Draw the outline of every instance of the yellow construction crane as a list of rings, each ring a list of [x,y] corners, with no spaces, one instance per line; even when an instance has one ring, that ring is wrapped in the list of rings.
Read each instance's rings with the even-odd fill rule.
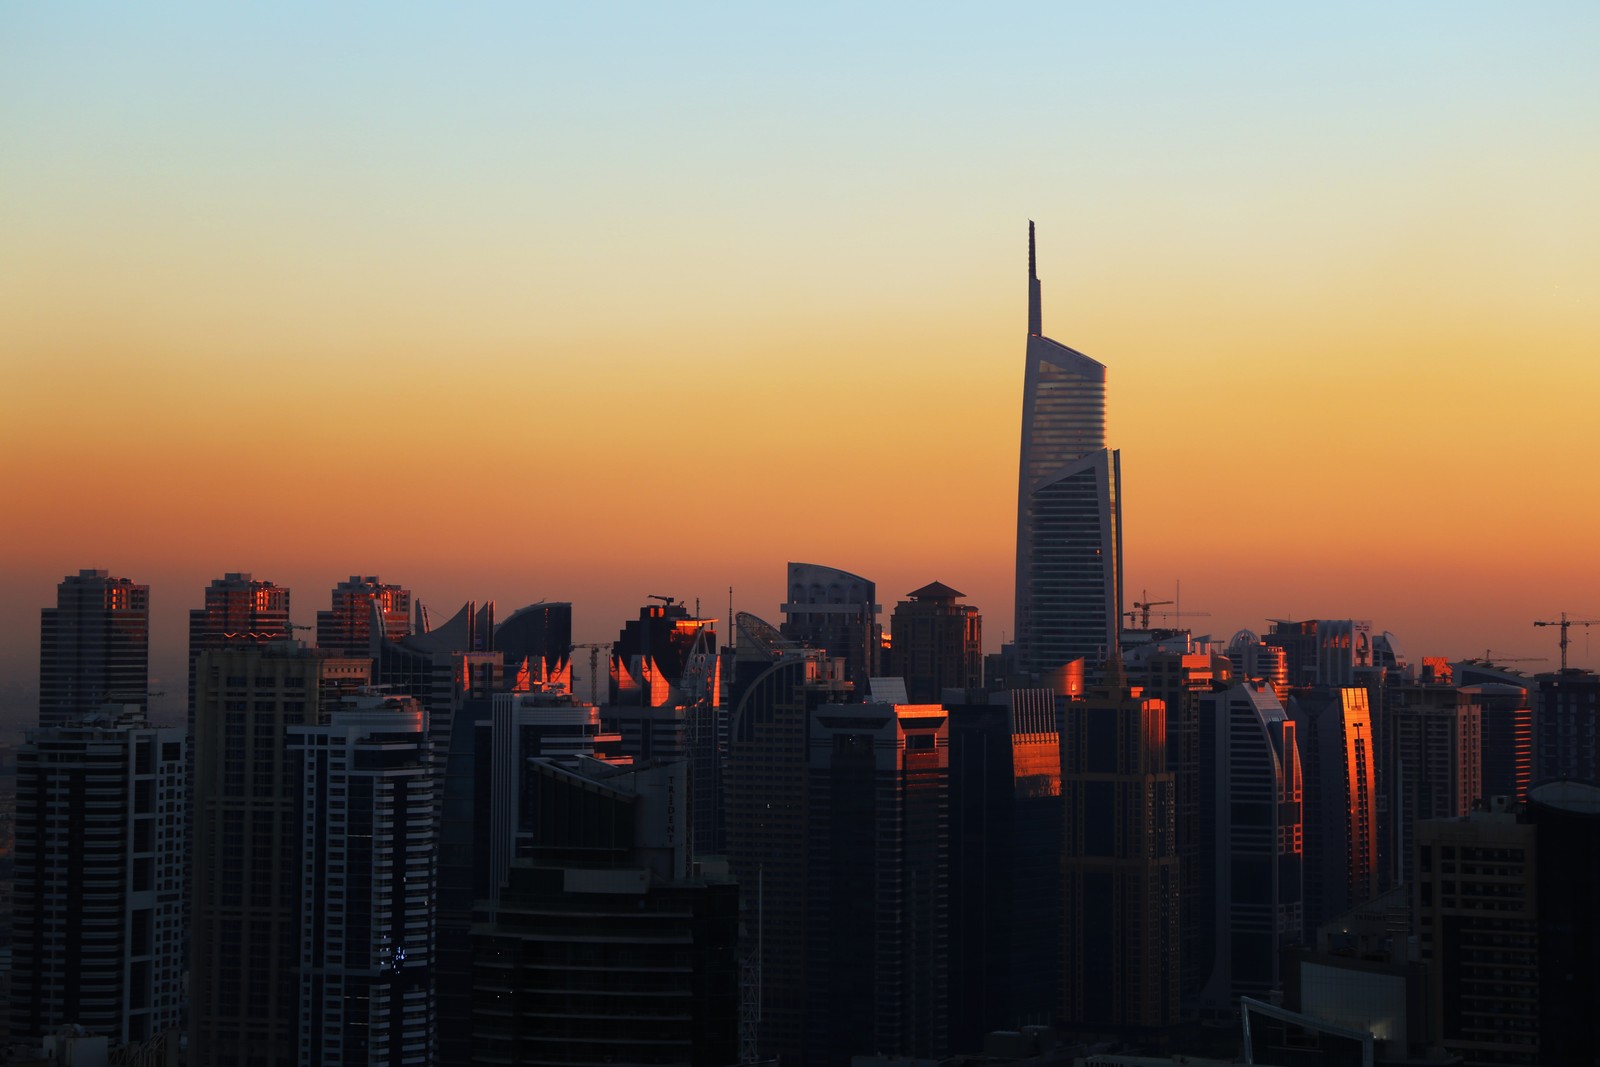
[[[1569,627],[1575,625],[1588,626],[1600,624],[1600,620],[1580,619],[1569,619],[1566,612],[1562,612],[1559,621],[1533,621],[1534,627],[1555,626],[1560,626],[1560,652],[1561,670],[1566,672],[1568,664],[1567,653],[1569,643]]]

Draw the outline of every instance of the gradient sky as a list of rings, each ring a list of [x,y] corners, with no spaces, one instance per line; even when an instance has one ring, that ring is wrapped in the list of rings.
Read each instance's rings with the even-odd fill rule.
[[[735,605],[776,620],[786,559],[820,561],[876,578],[886,613],[905,591],[939,578],[983,608],[989,645],[1010,632],[1018,425],[1026,320],[1025,221],[1038,219],[1045,332],[1109,365],[1111,442],[1124,452],[1127,591],[1212,612],[1191,624],[1223,636],[1271,617],[1369,617],[1413,655],[1556,655],[1555,633],[1528,625],[1562,611],[1599,619],[1600,439],[1600,8],[1592,4],[1098,5],[265,5],[10,3],[0,18],[0,690],[33,690],[39,613],[62,575],[95,565],[152,585],[157,683],[181,692],[182,621],[211,577],[242,569],[293,587],[296,617],[309,622],[337,579],[359,571],[403,583],[445,615],[469,596],[511,608],[539,597],[574,600],[579,641],[608,639],[648,592]],[[1600,668],[1600,634],[1576,629],[1572,661]]]

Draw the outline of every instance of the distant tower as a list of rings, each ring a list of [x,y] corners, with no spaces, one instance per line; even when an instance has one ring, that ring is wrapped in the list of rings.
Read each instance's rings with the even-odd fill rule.
[[[409,591],[397,585],[383,583],[375,576],[352,575],[347,581],[341,582],[331,591],[331,610],[317,612],[317,647],[330,655],[368,657],[372,655],[371,640],[372,605],[376,604],[382,612],[385,634],[391,641],[398,641],[410,633],[412,599]]]
[[[779,627],[784,637],[810,647],[825,650],[832,659],[843,664],[844,677],[855,685],[857,694],[865,693],[869,678],[878,673],[880,627],[876,620],[882,606],[876,603],[876,583],[846,571],[815,564],[789,562],[787,569],[786,601],[781,608],[786,620]]]
[[[229,572],[222,578],[213,580],[204,592],[204,606],[190,611],[189,630],[188,719],[190,736],[194,735],[194,711],[197,661],[202,652],[227,646],[264,644],[290,638],[290,591],[267,580],[255,580],[250,573]]]
[[[149,588],[124,578],[113,577],[105,570],[83,569],[75,576],[68,576],[57,586],[57,607],[41,610],[40,683],[40,727],[75,724],[107,704],[134,705],[148,712]]]
[[[1092,674],[1118,653],[1122,604],[1122,557],[1120,453],[1106,450],[1106,368],[1096,361],[1042,335],[1040,285],[1036,269],[1033,223],[1029,223],[1029,314],[1020,447],[1016,565],[1016,645],[1019,670],[1026,675],[1042,676],[1074,659],[1085,658]]]
[[[893,616],[893,673],[905,679],[909,698],[915,703],[941,702],[944,689],[970,690],[981,687],[983,679],[982,618],[977,607],[955,602],[966,594],[936,581],[907,594],[910,599],[898,603]]]
[[[1090,688],[1084,700],[1068,702],[1062,734],[1062,793],[1066,815],[1063,925],[1066,930],[1063,1021],[1069,1030],[1099,1032],[1103,1026],[1152,1032],[1178,1023],[1180,990],[1179,861],[1176,838],[1174,779],[1166,764],[1165,707],[1159,699],[1144,697],[1140,688],[1123,685],[1115,661],[1111,684]]]
[[[180,1025],[184,966],[182,896],[186,796],[186,741],[182,727],[152,728],[134,705],[106,707],[90,720],[31,732],[17,755],[16,825],[11,1037],[35,1040],[74,1023],[111,1039],[111,1044],[138,1043]]]

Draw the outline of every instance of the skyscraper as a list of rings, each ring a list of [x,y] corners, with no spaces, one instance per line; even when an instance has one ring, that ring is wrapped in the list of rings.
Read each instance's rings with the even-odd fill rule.
[[[1095,360],[1042,335],[1040,284],[1037,276],[1033,224],[1029,224],[1029,316],[1020,446],[1016,567],[1016,641],[1018,669],[1025,675],[1040,675],[1081,657],[1093,668],[1117,655],[1122,599],[1122,549],[1120,491],[1120,453],[1106,450],[1105,409],[1106,368]]]
[[[1317,926],[1338,914],[1374,898],[1378,892],[1376,801],[1373,737],[1368,694],[1365,688],[1318,686],[1294,691],[1286,711],[1295,723],[1304,780],[1305,886],[1304,917],[1306,937],[1313,937]]]
[[[936,581],[908,593],[909,600],[899,602],[893,615],[893,674],[904,679],[912,702],[940,702],[944,689],[974,689],[983,685],[982,618],[976,606],[955,602],[966,594]]]
[[[435,1043],[435,880],[431,753],[425,709],[412,697],[363,695],[348,699],[324,724],[300,723],[285,726],[288,765],[298,764],[299,1006],[298,1042],[302,1064],[391,1065],[431,1063]]]
[[[332,590],[330,610],[317,612],[317,646],[330,655],[367,657],[372,654],[370,638],[374,603],[381,610],[385,634],[391,641],[398,641],[411,632],[411,592],[397,585],[383,583],[375,576],[352,575],[347,581],[341,582]]]
[[[301,859],[297,849],[302,785],[298,758],[284,744],[289,727],[322,722],[322,709],[337,703],[339,689],[356,687],[370,680],[370,659],[334,659],[287,641],[280,645],[212,650],[203,654],[198,665],[194,787],[190,1037],[190,1062],[220,1067],[298,1062]]]
[[[204,592],[204,606],[190,611],[189,631],[188,715],[189,733],[193,737],[197,661],[203,651],[232,645],[257,645],[290,638],[290,591],[267,580],[255,580],[250,573],[229,572],[222,578],[213,580]]]
[[[82,569],[77,576],[68,576],[57,586],[57,607],[41,610],[40,683],[39,725],[46,728],[79,722],[105,704],[135,705],[148,712],[149,589],[128,579],[110,576],[106,570]]]
[[[1280,949],[1301,936],[1304,829],[1301,816],[1302,780],[1296,730],[1267,682],[1249,681],[1201,697],[1199,713],[1199,838],[1193,885],[1185,890],[1200,899],[1192,913],[1201,930],[1190,941],[1197,955],[1193,968],[1199,976],[1198,1008],[1208,1017],[1231,1018],[1241,995],[1267,999],[1280,990]]]
[[[1070,1029],[1094,1031],[1106,1027],[1153,1031],[1178,1023],[1180,987],[1179,864],[1175,828],[1175,793],[1172,773],[1167,770],[1165,705],[1122,683],[1118,666],[1108,685],[1091,687],[1084,700],[1067,703],[1061,743],[1062,763],[1061,788],[1065,813],[1063,927],[1065,932],[1063,1020]]]
[[[17,757],[15,880],[11,1036],[36,1039],[73,1023],[111,1039],[113,1045],[141,1042],[180,1024],[182,1003],[183,879],[186,743],[182,727],[152,728],[132,705],[106,707],[93,719],[31,732]]]
[[[941,705],[866,704],[821,705],[812,712],[809,730],[805,967],[808,1016],[805,1063],[824,1067],[843,1067],[856,1055],[877,1053],[937,1060],[947,1054],[948,1032],[948,717]]]
[[[844,677],[855,685],[857,693],[865,694],[869,677],[878,673],[880,627],[876,620],[882,606],[876,603],[875,583],[858,575],[835,568],[815,564],[790,562],[787,566],[786,602],[781,606],[785,619],[780,628],[784,637],[810,647],[825,650],[831,658],[843,665]]]

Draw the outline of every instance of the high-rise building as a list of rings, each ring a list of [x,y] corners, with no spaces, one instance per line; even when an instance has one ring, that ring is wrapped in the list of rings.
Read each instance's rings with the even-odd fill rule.
[[[204,592],[204,606],[190,611],[188,663],[188,731],[193,736],[197,662],[202,651],[236,645],[261,645],[290,638],[290,590],[243,572],[229,572],[222,578],[213,580]]]
[[[1306,939],[1312,938],[1318,925],[1377,896],[1379,891],[1373,732],[1366,688],[1317,686],[1293,691],[1286,711],[1295,724],[1304,783],[1304,919]]]
[[[1534,781],[1568,780],[1600,785],[1600,675],[1572,667],[1566,670],[1539,674],[1536,679],[1538,694],[1534,720]]]
[[[434,1061],[435,1015],[435,884],[432,756],[425,710],[411,697],[363,695],[347,699],[320,724],[302,723],[285,725],[288,761],[298,764],[298,920],[299,1063],[429,1067]]]
[[[882,630],[876,619],[882,608],[876,601],[876,583],[851,573],[822,565],[791,562],[787,566],[786,602],[780,607],[786,619],[779,628],[784,637],[808,647],[825,651],[831,659],[842,666],[843,676],[855,686],[857,694],[866,694],[869,679],[878,673]]]
[[[1180,1021],[1179,864],[1175,829],[1174,775],[1167,769],[1165,705],[1123,682],[1115,662],[1109,684],[1090,688],[1083,700],[1067,703],[1062,734],[1062,792],[1066,816],[1063,921],[1065,933],[1063,1023],[1071,1030],[1098,1032],[1103,1027],[1154,1033]]]
[[[572,606],[569,602],[541,602],[518,609],[498,624],[493,630],[494,648],[502,653],[508,674],[516,678],[525,666],[531,682],[571,686]]]
[[[687,844],[686,810],[677,802],[688,782],[683,764],[618,767],[585,757],[532,759],[527,784],[534,795],[531,856],[513,865],[493,918],[473,927],[473,1064],[591,1065],[605,1063],[693,1065],[739,1063],[739,888],[726,878],[695,877]]]
[[[109,706],[83,721],[32,731],[17,754],[11,1037],[35,1039],[73,1024],[110,1039],[112,1046],[140,1043],[180,1024],[182,1013],[183,885],[187,742],[182,727],[152,728],[135,705]]]
[[[807,834],[809,733],[812,709],[822,704],[852,700],[854,689],[825,651],[800,647],[763,620],[743,612],[737,618],[735,686],[739,694],[732,710],[725,784],[728,856],[734,879],[739,882],[749,970],[758,976],[759,999],[750,1014],[759,1021],[755,1042],[761,1058],[801,1057],[807,1027],[805,980],[809,838]]]
[[[1412,881],[1414,854],[1411,835],[1418,821],[1459,818],[1467,814],[1482,796],[1481,709],[1472,692],[1449,685],[1412,682],[1388,686],[1388,724],[1394,772],[1390,781],[1392,828],[1396,845],[1394,854],[1400,861],[1398,882]]]
[[[1536,889],[1540,979],[1538,1003],[1540,1062],[1544,1064],[1592,1064],[1600,1062],[1600,1013],[1597,1009],[1596,976],[1600,971],[1600,919],[1595,906],[1600,896],[1600,787],[1584,782],[1556,781],[1532,787],[1526,813],[1537,832]]]
[[[1145,693],[1162,701],[1166,708],[1166,768],[1173,774],[1175,795],[1175,827],[1182,885],[1187,888],[1180,901],[1184,997],[1186,1002],[1192,1002],[1205,975],[1198,969],[1201,961],[1209,957],[1210,945],[1200,945],[1200,940],[1210,928],[1209,917],[1197,914],[1204,896],[1192,891],[1201,863],[1200,791],[1203,781],[1200,753],[1201,701],[1206,694],[1229,687],[1233,666],[1229,658],[1210,651],[1157,651],[1136,657],[1129,655],[1128,672],[1131,679],[1143,683]],[[1184,647],[1193,647],[1194,641],[1185,638]]]
[[[1272,620],[1273,627],[1262,640],[1268,645],[1285,649],[1289,685],[1293,687],[1325,686],[1346,687],[1361,683],[1356,671],[1374,666],[1370,620],[1341,620]]]
[[[212,1067],[246,1067],[298,1063],[301,863],[298,845],[303,796],[299,761],[285,748],[288,727],[323,722],[323,710],[370,680],[370,658],[339,659],[288,641],[277,645],[224,648],[203,653],[198,664],[192,854],[193,860],[189,1034],[191,1062]]]
[[[1535,828],[1503,806],[1454,819],[1421,821],[1415,826],[1413,896],[1420,959],[1427,967],[1433,1032],[1439,1034],[1445,1049],[1470,1067],[1504,1064],[1546,1064],[1577,1061],[1544,1060],[1540,1055],[1540,907],[1535,891],[1536,855],[1540,852]],[[1593,1015],[1592,976],[1585,976]]]
[[[893,673],[905,679],[908,695],[913,703],[941,702],[945,689],[969,690],[983,686],[982,617],[975,606],[955,602],[966,594],[936,581],[907,594],[910,599],[898,603],[893,615]]]
[[[396,642],[411,632],[412,593],[400,586],[381,582],[378,577],[353,575],[332,589],[330,610],[317,612],[317,647],[329,655],[367,657],[373,655],[371,637],[374,604],[382,614],[384,635]]]
[[[854,1055],[882,1054],[928,1060],[943,1058],[948,1047],[948,716],[940,705],[863,704],[821,705],[812,711],[809,736],[805,966],[808,1013],[806,1063],[825,1067],[846,1067]]]
[[[989,705],[949,705],[950,823],[950,1042],[953,1053],[981,1051],[985,1033],[1052,1023],[1061,1004],[1061,884],[1059,847],[1063,831],[1060,747],[1056,693],[1040,688],[991,694]]]
[[[1081,657],[1095,669],[1117,655],[1122,611],[1122,559],[1120,454],[1106,449],[1106,368],[1090,357],[1042,336],[1040,283],[1037,275],[1033,223],[1029,223],[1029,315],[1020,444],[1016,570],[1016,652],[1019,671],[1037,678]]]
[[[85,569],[57,584],[57,606],[41,610],[39,726],[46,727],[75,724],[107,704],[134,705],[148,712],[149,589],[130,580],[111,576],[106,570]]]
[[[1280,950],[1301,937],[1304,830],[1301,816],[1303,785],[1296,729],[1267,683],[1253,679],[1201,697],[1200,705],[1199,847],[1193,881],[1184,891],[1200,901],[1191,912],[1201,928],[1193,942],[1200,983],[1197,1006],[1210,1018],[1231,1018],[1241,995],[1266,1000],[1281,989]]]

